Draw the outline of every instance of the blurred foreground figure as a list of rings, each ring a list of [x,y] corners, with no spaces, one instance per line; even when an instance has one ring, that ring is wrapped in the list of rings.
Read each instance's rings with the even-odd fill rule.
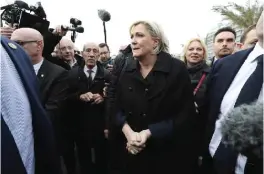
[[[59,174],[61,173],[60,169],[59,158],[56,152],[55,142],[53,136],[52,127],[39,99],[39,95],[37,83],[37,78],[34,72],[33,67],[28,56],[20,46],[1,36],[1,108],[1,174],[20,174],[24,173],[31,174]]]

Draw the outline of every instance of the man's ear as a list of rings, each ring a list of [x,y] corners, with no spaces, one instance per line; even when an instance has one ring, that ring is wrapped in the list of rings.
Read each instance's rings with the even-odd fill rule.
[[[236,42],[236,47],[240,49],[242,48],[243,44],[244,43]]]

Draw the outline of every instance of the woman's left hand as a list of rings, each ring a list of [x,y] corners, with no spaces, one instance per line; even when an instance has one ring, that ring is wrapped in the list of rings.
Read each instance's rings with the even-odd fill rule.
[[[140,142],[136,142],[136,144],[135,145],[140,147],[141,146],[145,145],[147,141],[151,136],[151,133],[149,129],[145,130],[144,130],[139,133],[140,138],[141,136],[141,141]]]
[[[148,129],[146,130],[144,130],[139,133],[140,139],[142,141],[133,142],[133,144],[128,143],[127,146],[128,151],[132,153],[132,154],[136,154],[140,152],[145,148],[147,140],[150,138],[151,134],[150,130]]]

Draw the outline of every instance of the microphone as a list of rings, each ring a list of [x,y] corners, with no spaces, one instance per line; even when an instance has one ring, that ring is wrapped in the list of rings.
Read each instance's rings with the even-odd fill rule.
[[[108,22],[111,18],[111,16],[109,12],[103,9],[99,9],[98,11],[98,15],[100,19],[104,22]]]
[[[223,143],[232,148],[236,151],[246,156],[250,156],[261,157],[263,153],[263,101],[259,102],[255,102],[251,104],[247,105],[242,105],[234,109],[223,119],[222,123],[222,127]]]
[[[82,25],[82,21],[77,19],[78,18],[71,18],[70,21],[70,23],[77,26],[78,25]]]
[[[83,33],[84,32],[84,28],[80,26],[76,27],[77,28],[69,27],[61,26],[61,28],[62,30],[75,31],[79,33]]]

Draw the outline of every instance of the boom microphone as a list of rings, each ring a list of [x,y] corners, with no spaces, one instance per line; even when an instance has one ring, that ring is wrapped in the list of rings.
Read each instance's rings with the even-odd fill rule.
[[[257,157],[262,157],[263,151],[263,101],[255,102],[251,104],[247,105],[242,105],[234,109],[226,116],[222,122],[222,127],[223,143],[232,148],[236,151],[246,156],[250,156],[253,155]]]
[[[103,9],[99,9],[101,10],[98,10],[98,15],[100,19],[104,22],[108,22],[111,18],[111,17],[110,13]]]

